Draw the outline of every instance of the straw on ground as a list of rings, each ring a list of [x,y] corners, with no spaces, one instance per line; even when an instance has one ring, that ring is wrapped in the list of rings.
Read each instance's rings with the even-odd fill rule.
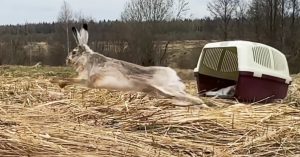
[[[103,90],[82,88],[77,86],[71,86],[65,89],[61,89],[47,81],[55,77],[63,77],[74,73],[67,68],[43,67],[34,68],[30,67],[0,67],[0,156],[7,156],[231,156],[235,155],[272,156],[286,156],[300,154],[300,109],[299,105],[300,91],[300,80],[298,75],[294,76],[295,80],[290,88],[288,98],[280,102],[269,104],[258,104],[252,105],[239,103],[234,101],[204,98],[204,102],[217,105],[211,109],[204,109],[197,106],[183,107],[175,106],[167,102],[146,96],[141,93],[133,94]],[[196,89],[194,81],[186,81],[190,93],[195,95]]]

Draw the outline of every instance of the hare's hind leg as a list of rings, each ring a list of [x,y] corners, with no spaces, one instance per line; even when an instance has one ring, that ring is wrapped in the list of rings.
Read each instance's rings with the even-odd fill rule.
[[[148,95],[155,96],[157,98],[165,98],[170,99],[174,97],[174,96],[165,92],[164,92],[161,90],[153,86],[150,85],[148,86],[141,91],[148,94]]]

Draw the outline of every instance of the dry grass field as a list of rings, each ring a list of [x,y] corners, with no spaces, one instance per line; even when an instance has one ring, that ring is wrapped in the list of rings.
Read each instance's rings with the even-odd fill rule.
[[[143,157],[188,156],[295,156],[300,155],[300,75],[293,76],[294,81],[290,88],[288,97],[284,101],[268,104],[245,104],[234,101],[208,98],[203,98],[205,103],[215,106],[209,109],[203,109],[198,106],[178,107],[156,98],[151,98],[140,93],[127,93],[71,86],[61,89],[56,85],[50,83],[49,79],[56,77],[65,77],[75,74],[70,69],[58,67],[29,67],[1,66],[0,71],[0,156],[90,156],[139,156]],[[196,94],[195,81],[186,81],[189,93]]]

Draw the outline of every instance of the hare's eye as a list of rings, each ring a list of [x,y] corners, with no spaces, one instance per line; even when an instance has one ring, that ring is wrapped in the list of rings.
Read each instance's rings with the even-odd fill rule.
[[[83,46],[79,46],[79,50],[82,51],[84,51],[84,47]]]
[[[72,55],[75,55],[76,53],[76,51],[72,51]]]

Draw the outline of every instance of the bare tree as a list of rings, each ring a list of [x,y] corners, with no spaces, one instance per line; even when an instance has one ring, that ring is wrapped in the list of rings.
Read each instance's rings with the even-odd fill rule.
[[[183,18],[183,16],[185,16],[190,9],[189,6],[189,2],[186,0],[178,0],[176,6],[176,11],[175,9],[176,17],[174,18],[179,19]]]
[[[253,31],[251,30],[250,31],[254,32],[255,38],[253,38],[257,41],[261,41],[261,37],[262,21],[262,10],[263,10],[261,5],[261,1],[259,0],[252,0],[250,4],[248,12],[247,11],[248,20],[250,20],[250,25],[251,25],[250,29],[254,29]]]
[[[292,56],[293,60],[294,58],[298,58],[294,56],[300,56],[299,54],[299,50],[298,46],[300,42],[299,43],[298,37],[300,32],[299,31],[299,15],[300,7],[299,0],[288,0],[286,3],[286,14],[284,18],[287,17],[288,21],[287,19],[286,25],[289,27],[286,26],[286,30],[283,31],[286,36],[284,45],[290,49],[289,51]],[[298,60],[295,62],[299,62],[299,57]]]
[[[289,13],[291,18],[291,24],[290,24],[292,29],[294,29],[295,21],[299,15],[299,0],[289,0],[288,3],[290,9]]]
[[[74,17],[75,21],[82,23],[86,23],[91,21],[95,21],[93,17],[84,15],[85,14],[81,11],[76,12],[74,13]]]
[[[64,27],[64,28],[66,31],[66,42],[67,52],[71,51],[70,50],[69,33],[69,23],[72,21],[73,15],[70,5],[65,1],[63,1],[63,3],[61,7],[61,9],[58,16],[58,22],[63,23]]]
[[[169,20],[175,18],[181,18],[183,14],[185,14],[189,9],[187,0],[176,0],[178,1],[172,0],[130,0],[130,1],[126,3],[124,10],[121,15],[122,20],[125,21],[140,21],[138,22],[147,21],[162,21]]]
[[[284,50],[285,48],[284,42],[285,42],[286,35],[285,30],[286,32],[286,18],[284,17],[287,17],[287,1],[285,0],[281,0],[280,7],[281,10],[280,17],[281,20],[279,21],[281,22],[280,27],[281,31],[280,32],[280,44],[281,50]]]
[[[171,10],[174,4],[174,0],[132,0],[128,2],[127,3],[124,10],[121,15],[122,20],[135,21],[161,21],[170,18],[171,12]]]
[[[134,53],[136,58],[134,62],[147,66],[159,64],[163,62],[163,58],[159,58],[160,55],[164,57],[167,55],[156,54],[160,52],[156,49],[160,46],[155,46],[155,33],[159,30],[159,26],[157,22],[168,21],[172,19],[178,19],[183,17],[185,13],[189,10],[187,0],[131,0],[126,3],[124,10],[121,14],[121,19],[126,22],[131,22],[131,32],[129,36],[128,43],[130,53]],[[169,42],[166,42],[165,49],[165,53],[167,50]]]
[[[222,26],[221,28],[223,32],[223,39],[226,40],[227,40],[228,36],[229,28],[228,30],[229,24],[237,7],[239,0],[211,0],[213,1],[209,2],[207,6],[209,11],[211,12],[211,14],[217,18],[220,18],[222,22]]]
[[[240,31],[237,31],[237,34],[239,38],[243,38],[245,34],[243,33],[245,33],[244,26],[246,19],[246,14],[248,10],[248,5],[246,1],[247,0],[240,0],[237,5],[236,14],[235,12],[237,28]]]
[[[279,0],[267,0],[265,5],[264,6],[266,7],[264,7],[267,13],[266,18],[267,21],[270,21],[268,22],[269,30],[269,35],[268,33],[269,38],[273,40],[273,41],[270,42],[274,42],[274,40],[276,40],[278,28],[279,27],[278,23],[279,19],[278,19],[280,11],[279,12],[280,7],[279,9],[280,4]]]

